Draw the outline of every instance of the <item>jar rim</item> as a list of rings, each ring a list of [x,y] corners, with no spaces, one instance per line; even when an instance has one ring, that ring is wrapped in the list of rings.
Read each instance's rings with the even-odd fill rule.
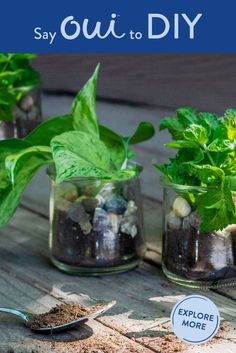
[[[128,178],[123,180],[116,180],[106,179],[94,177],[73,177],[66,180],[65,181],[65,182],[78,181],[85,182],[89,181],[93,182],[95,181],[99,181],[107,183],[113,183],[111,184],[117,183],[121,183],[127,181],[132,180],[138,177],[141,173],[143,169],[143,166],[139,163],[135,161],[130,161],[129,160],[127,169],[134,167],[136,168],[137,172],[132,178]],[[53,164],[49,166],[46,171],[48,176],[52,179],[51,180],[55,181],[56,172],[55,169],[55,165]]]
[[[187,191],[191,191],[202,192],[206,191],[210,189],[213,190],[218,188],[215,186],[204,186],[188,185],[184,185],[171,182],[167,177],[163,176],[160,177],[160,182],[162,187],[171,189]]]

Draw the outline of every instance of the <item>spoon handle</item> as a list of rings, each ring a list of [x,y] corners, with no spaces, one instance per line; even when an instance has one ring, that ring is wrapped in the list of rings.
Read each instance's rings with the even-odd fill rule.
[[[16,316],[18,317],[25,322],[28,321],[28,317],[27,313],[24,312],[19,309],[15,308],[5,307],[0,307],[0,312],[5,313],[11,314]]]

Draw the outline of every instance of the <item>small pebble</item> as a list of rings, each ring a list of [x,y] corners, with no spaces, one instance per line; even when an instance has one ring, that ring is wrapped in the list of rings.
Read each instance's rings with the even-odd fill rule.
[[[133,238],[137,235],[138,231],[137,226],[134,224],[132,224],[128,222],[124,222],[123,224],[122,222],[121,228],[121,232],[126,234],[131,235],[132,239]]]
[[[191,212],[191,208],[189,204],[183,197],[180,196],[176,198],[173,204],[173,210],[176,215],[182,218],[187,217]]]
[[[122,216],[113,213],[109,213],[108,215],[110,220],[112,231],[116,234],[118,233],[121,221]]]
[[[65,199],[71,202],[73,202],[77,199],[78,193],[77,195],[77,191],[73,190],[66,192],[64,196]]]
[[[101,232],[110,227],[111,227],[111,224],[110,219],[107,212],[103,209],[99,207],[98,206],[95,210],[93,221],[93,227],[94,231],[99,232]]]
[[[26,116],[25,112],[24,112],[16,105],[13,111],[13,115],[15,119],[22,119],[24,120]]]
[[[223,230],[226,236],[233,235],[231,234],[236,235],[236,224],[232,224],[230,225],[229,225]]]
[[[188,218],[185,218],[184,222],[188,220],[190,225],[194,228],[198,230],[200,228],[201,218],[199,214],[195,211],[191,213]]]
[[[82,196],[77,200],[81,202],[86,212],[90,212],[94,211],[98,204],[98,200],[94,198],[90,197]]]
[[[65,199],[60,197],[60,199],[59,197],[56,201],[56,208],[61,211],[64,212],[68,212],[71,205],[71,203]]]
[[[137,212],[138,208],[136,204],[133,200],[130,200],[128,203],[126,213],[125,211],[125,215],[128,215],[133,214]]]
[[[27,115],[29,120],[33,120],[33,121],[37,120],[39,114],[38,109],[34,106],[33,106],[28,113],[28,115]]]
[[[174,229],[180,229],[182,222],[181,218],[177,216],[176,215],[172,210],[167,216],[166,219],[168,227],[173,230]]]
[[[20,102],[20,108],[25,111],[27,112],[31,110],[30,109],[34,106],[34,101],[31,95],[26,95]]]
[[[110,198],[113,194],[114,196],[114,185],[112,184],[107,184],[100,190],[99,195],[100,195],[105,199]]]
[[[96,198],[98,202],[98,206],[103,207],[105,203],[105,201],[104,197],[99,194],[96,196]]]
[[[78,197],[77,189],[76,186],[70,183],[65,183],[59,187],[58,192],[59,197],[62,197],[71,202],[75,202]]]
[[[120,195],[116,195],[108,199],[105,203],[104,208],[109,212],[110,212],[122,215],[126,211],[127,207],[127,203]]]
[[[85,211],[83,205],[79,202],[74,202],[71,206],[68,212],[68,217],[74,221],[75,222],[79,224],[84,234],[86,234],[86,235],[90,233],[92,229],[92,226],[89,220],[89,216],[88,215]]]

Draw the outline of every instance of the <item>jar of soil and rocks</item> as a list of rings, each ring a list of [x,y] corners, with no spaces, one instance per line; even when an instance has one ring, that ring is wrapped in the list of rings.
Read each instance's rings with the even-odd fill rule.
[[[13,116],[13,120],[10,122],[0,121],[0,141],[8,138],[23,138],[31,132],[38,125],[42,122],[41,105],[41,97],[39,88],[35,88],[34,90],[28,93],[22,97],[16,105],[12,112]]]
[[[162,267],[166,276],[172,281],[185,286],[196,288],[216,288],[222,286],[230,286],[236,284],[236,224],[229,225],[221,231],[217,230],[210,233],[204,233],[200,231],[200,224],[201,218],[197,211],[193,201],[198,194],[206,192],[206,188],[176,185],[169,183],[162,179],[162,184],[164,188],[164,195],[163,208],[164,214],[163,239]]]
[[[50,245],[51,259],[55,266],[61,270],[71,274],[88,275],[113,274],[129,270],[136,267],[142,260],[146,249],[145,244],[143,221],[142,203],[139,176],[137,176],[129,180],[120,182],[105,183],[103,180],[87,179],[73,179],[58,185],[52,180],[52,191],[50,205],[50,220],[51,224],[50,235]]]

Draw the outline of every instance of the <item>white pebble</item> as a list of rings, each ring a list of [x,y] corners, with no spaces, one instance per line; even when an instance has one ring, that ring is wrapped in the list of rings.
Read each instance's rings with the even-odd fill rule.
[[[188,202],[183,198],[179,196],[179,197],[176,198],[173,204],[173,210],[176,215],[182,218],[187,217],[191,212],[191,208]]]
[[[232,225],[228,225],[223,231],[226,236],[228,235],[229,236],[231,234],[236,234],[236,224],[230,224]]]
[[[98,194],[96,197],[96,198],[98,201],[98,206],[103,207],[104,203],[105,205],[105,200],[102,196]]]
[[[133,200],[131,200],[128,202],[127,211],[126,209],[125,215],[128,215],[136,213],[136,212],[138,209],[137,205],[136,204]]]
[[[33,96],[27,95],[20,101],[20,108],[25,111],[27,112],[28,111],[32,108],[34,104],[34,101],[32,97]]]
[[[180,229],[182,223],[181,218],[176,215],[172,210],[167,216],[166,219],[168,226],[171,229]]]
[[[108,215],[111,223],[113,233],[116,234],[118,233],[120,225],[121,220],[121,216],[113,213],[109,213]]]

